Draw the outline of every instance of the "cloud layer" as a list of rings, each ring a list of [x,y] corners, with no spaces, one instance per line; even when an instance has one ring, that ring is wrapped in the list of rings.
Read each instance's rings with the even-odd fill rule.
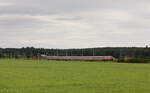
[[[49,48],[72,48],[91,47],[126,46],[144,46],[149,43],[150,39],[149,35],[150,33],[150,16],[149,18],[150,12],[150,1],[148,0],[106,0],[10,0],[0,0],[0,47],[24,47],[29,46]]]

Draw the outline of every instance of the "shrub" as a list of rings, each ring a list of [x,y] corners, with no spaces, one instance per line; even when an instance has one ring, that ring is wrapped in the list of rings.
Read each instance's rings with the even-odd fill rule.
[[[133,58],[128,60],[126,59],[118,59],[118,62],[121,63],[121,62],[126,63],[150,63],[150,58]]]

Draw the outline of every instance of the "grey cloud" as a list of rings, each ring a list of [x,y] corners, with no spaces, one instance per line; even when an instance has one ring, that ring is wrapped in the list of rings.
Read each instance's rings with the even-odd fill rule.
[[[34,31],[34,28],[40,27],[40,26],[45,24],[49,24],[52,22],[47,22],[40,20],[37,19],[31,16],[12,16],[8,15],[10,16],[1,16],[0,19],[0,24],[1,32],[3,29],[3,32],[7,33],[7,32],[11,33],[9,32],[15,32],[13,31],[18,32],[18,31],[22,33],[23,33],[23,30],[29,29],[33,29]]]
[[[84,18],[79,16],[75,16],[73,17],[62,17],[55,19],[58,20],[67,20],[65,21],[70,20],[82,20]]]
[[[98,9],[113,9],[111,8],[120,9],[131,9],[129,10],[135,9],[141,5],[141,2],[144,2],[144,4],[150,1],[144,0],[114,0],[116,1],[112,0],[41,0],[16,0],[8,1],[2,0],[0,1],[11,2],[15,4],[16,5],[11,6],[7,6],[2,8],[0,8],[0,13],[3,14],[18,14],[23,15],[21,14],[28,15],[39,15],[54,14],[70,12],[86,11]]]
[[[0,0],[0,39],[1,47],[18,47],[29,46],[53,48],[67,48],[76,47],[74,48],[83,47],[88,47],[111,46],[117,46],[124,45],[128,46],[130,41],[148,43],[150,39],[149,36],[150,32],[149,31],[150,28],[148,24],[150,24],[150,20],[148,16],[150,14],[149,9],[150,1],[148,0],[90,0]],[[143,44],[134,44],[140,46]]]

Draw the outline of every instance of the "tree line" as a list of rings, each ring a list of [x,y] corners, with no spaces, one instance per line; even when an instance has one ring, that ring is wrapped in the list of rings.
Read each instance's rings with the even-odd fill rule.
[[[146,47],[111,47],[95,48],[90,48],[74,49],[48,49],[40,48],[28,47],[24,47],[22,48],[0,48],[0,57],[3,58],[22,58],[20,57],[32,58],[34,56],[38,57],[43,54],[45,55],[52,56],[112,56],[116,58],[127,57],[135,57],[146,58],[150,57],[150,48]]]

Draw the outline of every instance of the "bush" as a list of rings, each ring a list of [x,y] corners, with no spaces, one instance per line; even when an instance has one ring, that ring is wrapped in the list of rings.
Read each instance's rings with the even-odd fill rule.
[[[150,58],[133,58],[128,60],[126,59],[118,59],[118,62],[121,63],[121,62],[126,63],[150,63]]]

